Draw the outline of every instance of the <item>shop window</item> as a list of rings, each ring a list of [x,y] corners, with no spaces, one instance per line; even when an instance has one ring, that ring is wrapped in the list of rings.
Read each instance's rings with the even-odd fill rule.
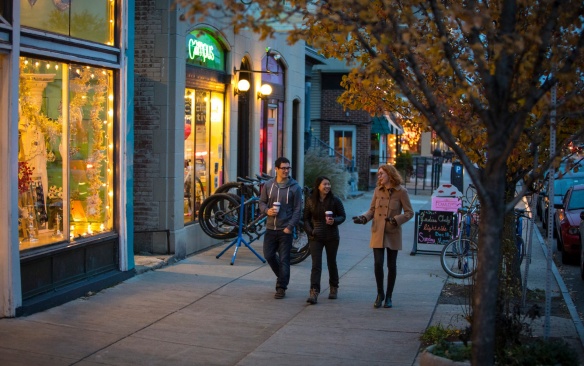
[[[21,24],[25,26],[51,32],[95,42],[108,45],[114,45],[115,19],[115,0],[109,0],[74,1],[67,0],[37,1],[38,0],[21,0]]]
[[[22,57],[20,62],[19,109],[19,155],[18,188],[19,230],[20,248],[24,250],[61,242],[74,241],[113,230],[114,217],[113,156],[114,151],[113,130],[114,103],[113,84],[113,74],[111,70],[80,65]]]
[[[332,126],[330,130],[330,144],[334,149],[333,155],[339,164],[343,164],[349,167],[352,165],[352,161],[355,156],[356,146],[356,130],[355,126]]]
[[[187,88],[185,92],[185,121],[184,182],[184,223],[197,221],[199,207],[203,200],[215,191],[218,186],[222,184],[223,170],[223,156],[224,94],[215,92]]]

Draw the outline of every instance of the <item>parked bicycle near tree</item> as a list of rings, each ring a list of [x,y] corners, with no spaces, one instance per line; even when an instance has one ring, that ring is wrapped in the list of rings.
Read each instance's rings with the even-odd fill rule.
[[[475,274],[478,256],[478,243],[477,245],[478,233],[479,207],[477,200],[476,190],[474,185],[470,184],[465,194],[467,204],[458,209],[458,226],[456,236],[452,241],[445,245],[440,254],[440,262],[445,272],[452,277],[461,279],[470,277]]]

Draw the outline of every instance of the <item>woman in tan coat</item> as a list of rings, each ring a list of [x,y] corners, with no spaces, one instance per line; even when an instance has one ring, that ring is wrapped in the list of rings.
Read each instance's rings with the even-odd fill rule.
[[[374,260],[374,271],[377,287],[377,297],[374,303],[374,308],[379,308],[385,299],[384,308],[392,308],[392,294],[396,278],[396,263],[398,251],[402,249],[402,234],[401,225],[411,219],[414,215],[407,190],[403,185],[401,176],[395,167],[389,164],[380,166],[377,175],[377,185],[368,211],[361,215],[353,218],[354,223],[365,224],[372,219],[370,247],[373,248]],[[387,290],[384,294],[384,252],[387,252],[388,262]]]

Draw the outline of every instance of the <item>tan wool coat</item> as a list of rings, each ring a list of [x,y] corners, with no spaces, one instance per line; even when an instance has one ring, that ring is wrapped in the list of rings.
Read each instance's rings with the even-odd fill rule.
[[[383,186],[379,186],[375,189],[369,210],[363,214],[367,221],[373,220],[371,230],[370,248],[382,248],[386,247],[395,250],[402,250],[402,232],[401,225],[410,220],[414,214],[406,187],[401,186],[397,187],[391,192]],[[384,219],[394,217],[398,225],[396,227]]]

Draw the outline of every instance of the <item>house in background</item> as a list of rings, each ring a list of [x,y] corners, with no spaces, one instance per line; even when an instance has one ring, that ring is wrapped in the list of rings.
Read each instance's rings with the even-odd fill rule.
[[[405,136],[399,115],[389,112],[383,116],[371,116],[368,112],[361,110],[345,110],[337,100],[345,90],[341,85],[342,77],[349,73],[349,68],[341,61],[334,59],[326,59],[323,64],[315,65],[311,71],[310,113],[310,117],[307,125],[307,133],[310,137],[310,147],[318,147],[328,149],[331,155],[344,164],[358,176],[358,190],[367,190],[375,186],[376,181],[375,176],[380,164],[394,163],[397,155],[401,152],[402,140]]]

